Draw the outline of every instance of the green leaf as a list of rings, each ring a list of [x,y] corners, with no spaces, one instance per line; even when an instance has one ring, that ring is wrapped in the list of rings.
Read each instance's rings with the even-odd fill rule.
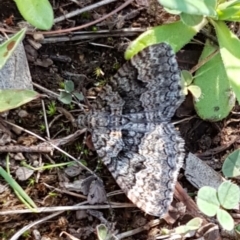
[[[15,0],[17,6],[19,11],[25,20],[29,22],[31,24],[39,29],[46,30],[50,29],[52,27],[53,23],[53,10],[48,0]]]
[[[104,224],[99,224],[101,225],[97,225],[97,235],[99,240],[116,240],[117,238],[111,235],[108,229]]]
[[[36,209],[33,208],[37,208],[37,207],[34,202],[22,188],[12,177],[12,176],[5,171],[1,166],[0,168],[0,176],[2,176],[5,180],[12,188],[15,192],[21,201],[32,210],[36,212]]]
[[[188,26],[195,26],[199,24],[203,21],[203,16],[195,15],[193,15],[185,13],[181,13],[180,18],[181,16],[181,21]]]
[[[180,226],[176,228],[174,232],[177,233],[181,234],[185,234],[189,232],[190,231],[196,230],[200,228],[203,220],[200,218],[195,218],[191,220],[185,225]]]
[[[164,10],[169,13],[174,15],[178,15],[181,14],[181,11],[176,10],[172,10],[164,7]]]
[[[236,177],[240,176],[240,150],[238,149],[236,150],[230,154],[228,156],[225,160],[222,167],[223,175],[224,173],[225,177]]]
[[[240,224],[239,224],[235,226],[235,230],[237,233],[239,237],[240,231]]]
[[[199,101],[200,98],[202,94],[201,88],[198,86],[191,84],[193,85],[191,85],[187,88],[192,94],[195,100],[195,101]]]
[[[201,225],[203,221],[203,219],[198,217],[196,217],[192,219],[186,224],[188,227],[194,227],[194,229],[198,229]]]
[[[240,21],[240,1],[238,0],[235,0],[231,1],[225,2],[219,5],[218,6],[217,10],[218,20],[235,21]]]
[[[192,83],[193,79],[193,78],[192,74],[188,71],[186,70],[182,70],[181,73],[181,79],[183,84],[181,85],[184,85],[184,89],[183,91],[186,96],[188,93],[188,86]]]
[[[70,104],[72,100],[72,96],[71,93],[68,93],[64,91],[61,91],[60,94],[59,99],[62,103],[66,104]]]
[[[215,22],[211,21],[215,28],[217,35],[220,47],[220,52],[223,63],[225,67],[226,73],[228,77],[231,86],[233,90],[236,95],[238,101],[240,102],[240,78],[239,80],[240,72],[240,42],[237,36],[231,32],[224,22],[220,21]]]
[[[193,79],[193,78],[192,74],[188,71],[186,70],[182,70],[181,72],[181,76],[186,86],[188,86],[192,83]]]
[[[3,112],[12,109],[16,108],[24,104],[40,97],[41,95],[38,93],[34,91],[30,90],[20,90],[8,89],[6,90],[0,90],[0,112]]]
[[[199,189],[201,190],[198,191],[197,200],[197,204],[200,210],[206,215],[210,217],[215,216],[219,208],[220,204],[217,197],[217,190],[211,187],[206,186]]]
[[[101,224],[97,226],[97,233],[99,240],[106,240],[108,235],[108,231],[107,227],[103,224]]]
[[[231,90],[230,83],[224,67],[220,53],[218,53],[211,58],[202,66],[197,70],[195,76],[194,81],[194,85],[198,86],[201,90],[201,97],[194,100],[194,106],[197,113],[202,119],[210,121],[217,121],[221,120],[227,116],[230,112],[235,104],[235,96]],[[211,45],[209,41],[207,41],[199,61],[200,62],[205,59],[217,50],[216,46]]]
[[[171,10],[175,10],[190,14],[196,15],[200,15],[212,17],[216,17],[217,15],[215,9],[217,5],[217,0],[180,0],[182,1],[176,0],[158,0],[159,3],[165,7],[171,9]]]
[[[64,89],[65,87],[66,92],[71,93],[74,91],[74,85],[73,81],[66,81],[65,84]]]
[[[16,48],[18,46],[19,42],[21,42],[25,35],[26,29],[27,28],[23,28],[22,30],[17,33],[9,39],[2,44],[0,46],[0,69],[2,68],[13,52]]]
[[[232,183],[228,181],[224,182],[218,187],[218,189],[217,193],[219,201],[222,207],[226,209],[232,209],[238,205],[240,198],[240,194],[239,187],[235,184]]]
[[[84,100],[83,94],[82,93],[74,92],[73,91],[73,95],[80,101]]]
[[[234,226],[234,222],[233,219],[229,213],[223,209],[220,209],[219,207],[217,214],[217,219],[222,227],[226,230],[230,231],[233,230]]]
[[[193,37],[197,33],[207,24],[207,20],[204,18],[202,22],[198,25],[193,27],[185,25],[184,23],[180,21],[160,26],[155,27],[149,30],[148,30],[142,34],[130,44],[125,53],[125,59],[129,59],[137,53],[142,50],[148,46],[158,43],[165,42],[169,43],[175,52],[179,51],[182,47],[188,43]]]

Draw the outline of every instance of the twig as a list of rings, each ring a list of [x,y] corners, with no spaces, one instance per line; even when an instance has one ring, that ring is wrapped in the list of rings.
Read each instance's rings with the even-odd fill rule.
[[[62,114],[58,114],[60,115],[55,116],[53,120],[49,123],[49,130],[51,128],[55,121],[56,121],[64,115]]]
[[[234,143],[238,140],[239,140],[239,137],[238,136],[234,136],[228,143],[221,146],[210,149],[202,153],[196,153],[195,155],[200,158],[202,158],[208,156],[212,156],[226,150],[227,149]]]
[[[116,205],[111,202],[111,206],[107,204],[105,205],[87,205],[81,206],[83,205],[66,206],[48,207],[33,208],[39,213],[49,212],[62,211],[72,211],[81,210],[96,209],[100,209],[119,208],[135,208],[136,206],[136,205],[128,203],[122,203],[121,205],[119,204]],[[0,211],[0,215],[13,215],[18,214],[33,213],[32,210],[28,209],[16,209],[12,210]]]
[[[149,230],[149,229],[154,227],[160,224],[162,220],[160,219],[156,219],[151,221],[150,222],[143,226],[126,232],[118,234],[117,236],[116,234],[117,239],[121,239],[126,238],[139,233],[143,231]]]
[[[45,186],[53,191],[61,193],[64,193],[69,195],[72,196],[83,199],[87,199],[87,196],[73,192],[63,189],[60,189],[49,185],[43,182],[43,183]]]
[[[48,122],[47,117],[45,105],[44,101],[41,99],[41,100],[43,111],[44,120],[45,124],[47,137],[50,139],[50,135]]]
[[[4,146],[0,146],[0,153],[6,152],[9,153],[17,153],[21,152],[30,153],[51,153],[53,151],[53,147],[52,146],[44,145],[28,146],[30,147],[19,145],[6,145]]]
[[[135,0],[128,0],[120,6],[118,8],[98,19],[89,23],[76,27],[65,29],[58,30],[54,31],[36,31],[38,32],[32,31],[27,31],[26,34],[31,35],[36,34],[34,33],[39,33],[45,35],[51,35],[63,33],[67,33],[78,30],[86,28],[96,24],[106,19],[111,16],[120,11],[127,6],[133,2]],[[1,28],[0,27],[0,31],[11,33],[15,33],[19,30],[12,30]]]
[[[105,5],[116,1],[117,0],[104,0],[100,2],[98,2],[89,6],[83,7],[85,8],[78,9],[76,10],[59,17],[54,19],[54,23],[57,23],[66,19],[76,16],[80,14],[94,9]]]
[[[199,218],[203,219],[204,224],[208,223],[207,219],[201,214],[196,204],[190,197],[187,193],[182,187],[177,181],[174,193],[174,197],[180,201],[186,206],[187,210],[192,216],[197,217],[201,217]]]
[[[119,34],[116,36],[122,36],[120,35],[127,33],[125,34],[137,33],[141,33],[147,30],[148,28],[135,27],[131,27],[129,28],[114,29],[108,30],[110,29],[105,29],[94,31],[76,31],[71,33],[73,37],[74,36],[78,35],[82,36],[86,36],[86,35],[90,37],[95,35],[100,34],[108,35],[109,36],[108,34]],[[60,33],[56,36],[67,36],[67,33]],[[46,37],[48,37],[47,35]]]
[[[49,144],[55,149],[56,149],[67,156],[68,157],[73,160],[83,168],[93,175],[97,178],[99,178],[93,171],[80,162],[75,158],[57,146],[51,142],[46,140],[43,138],[32,132],[21,127],[9,122],[4,120],[4,122],[10,125],[18,128],[36,137],[44,142],[48,143]],[[86,129],[81,129],[83,130],[78,130],[82,133],[86,131]],[[76,134],[76,133],[77,132],[73,133]]]
[[[33,86],[39,89],[50,96],[55,99],[58,99],[60,95],[50,90],[45,88],[38,84],[33,82]]]
[[[205,35],[205,37],[210,39],[212,41],[217,45],[218,45],[218,41],[216,37],[211,34],[205,26],[204,28],[199,31],[204,35]]]
[[[186,122],[188,122],[192,119],[198,117],[196,115],[192,115],[194,116],[187,117],[183,119],[173,122],[171,123],[174,125],[184,122],[188,121]]]
[[[75,34],[70,35],[72,36],[61,36],[57,35],[56,37],[45,37],[41,42],[41,44],[45,44],[61,42],[74,41],[76,41],[88,39],[105,38],[112,37],[124,37],[134,36],[147,30],[146,28],[142,28],[134,31],[131,29],[125,29],[128,31],[117,31],[115,32],[114,30],[110,31],[106,31],[102,32],[103,31],[95,32],[85,33],[85,35],[81,34],[82,35]]]
[[[57,147],[60,146],[64,145],[75,140],[76,139],[85,132],[84,128],[83,130],[79,130],[74,133],[63,138],[58,139],[48,140],[49,141],[44,140],[44,142],[39,144],[35,146],[28,146],[30,147],[19,145],[10,145],[0,146],[0,152],[29,152],[34,153],[32,152],[45,153],[50,153],[52,152],[54,148],[53,145]],[[32,135],[33,135],[39,139],[42,140],[42,138],[37,135],[33,133],[16,125],[14,126],[16,127]]]
[[[41,223],[46,222],[46,221],[51,219],[59,215],[65,211],[60,211],[62,212],[56,212],[50,215],[31,223],[25,226],[14,234],[11,238],[10,240],[18,240],[21,235],[28,230],[34,226],[35,226]]]
[[[195,72],[207,62],[212,58],[219,53],[219,49],[216,50],[209,55],[204,59],[201,61],[188,72],[193,73]]]
[[[114,49],[114,47],[112,46],[107,45],[103,44],[96,43],[92,42],[89,42],[90,45],[102,47]]]

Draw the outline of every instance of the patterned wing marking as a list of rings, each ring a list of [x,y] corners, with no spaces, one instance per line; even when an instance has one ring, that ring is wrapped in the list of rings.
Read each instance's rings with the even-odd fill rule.
[[[106,128],[99,128],[97,129],[92,131],[92,141],[94,145],[95,149],[100,157],[113,156],[113,157],[117,156],[119,152],[123,149],[124,145],[122,138],[122,134],[121,131],[117,130],[110,130]]]
[[[119,185],[131,201],[144,211],[149,214],[160,217],[165,214],[172,200],[176,179],[184,157],[184,141],[179,136],[172,124],[168,123],[163,123],[157,126],[155,126],[153,131],[142,133],[124,130],[122,136],[124,145],[122,149],[116,157],[111,157],[110,162],[104,162]]]
[[[124,101],[120,96],[118,93],[113,91],[111,86],[109,85],[105,85],[102,90],[98,95],[96,98],[95,102],[92,105],[93,109],[96,111],[100,111],[110,113],[114,113],[119,112],[118,115],[121,115],[122,113],[122,108],[125,102]]]
[[[128,191],[127,196],[140,208],[151,215],[160,216],[167,212],[169,206],[172,201],[174,191],[175,183],[177,179],[178,172],[182,164],[184,156],[184,142],[177,134],[172,124],[164,123],[157,126],[154,131],[145,134],[139,147],[139,151],[140,155],[145,156],[146,160],[144,164],[146,168],[136,173],[136,181],[132,189]]]
[[[162,111],[162,120],[166,120],[171,118],[176,110],[184,100],[184,95],[182,89],[183,88],[177,62],[173,51],[169,45],[165,43],[161,43],[147,47],[142,51],[136,55],[121,68],[113,78],[110,83],[112,87],[113,91],[117,91],[126,104],[123,107],[123,114],[151,111],[157,110]],[[141,103],[138,103],[140,99]]]

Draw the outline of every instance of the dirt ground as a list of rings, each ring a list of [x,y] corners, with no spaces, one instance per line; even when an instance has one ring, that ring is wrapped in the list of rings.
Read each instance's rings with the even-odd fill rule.
[[[53,42],[42,44],[41,48],[37,50],[32,47],[27,40],[33,38],[29,34],[24,41],[33,83],[42,86],[45,90],[40,89],[35,85],[35,90],[49,96],[44,98],[47,114],[51,139],[61,139],[75,132],[79,129],[71,122],[71,117],[76,118],[83,110],[76,104],[63,104],[47,92],[46,89],[59,94],[65,80],[72,80],[75,84],[75,88],[85,95],[91,90],[103,84],[116,73],[118,68],[125,62],[123,54],[130,41],[136,38],[141,33],[136,31],[133,35],[123,35],[122,29],[133,27],[138,27],[143,32],[146,28],[169,22],[176,21],[175,17],[169,15],[153,0],[146,5],[139,6],[139,1],[135,1],[118,13],[98,24],[81,30],[85,31],[120,30],[118,36],[112,36],[108,32],[99,37],[74,41]],[[40,223],[24,233],[19,239],[70,239],[64,233],[60,238],[60,233],[66,232],[74,236],[78,239],[97,239],[96,232],[96,226],[105,222],[113,232],[121,233],[140,228],[157,218],[145,214],[137,208],[112,208],[103,210],[98,209],[99,213],[89,213],[84,210],[72,211],[66,211],[55,217]],[[186,143],[186,152],[197,154],[216,171],[220,171],[223,161],[228,153],[239,147],[239,141],[231,141],[237,134],[239,128],[238,105],[226,120],[216,123],[206,122],[197,117],[190,96],[189,96],[177,111],[173,120],[181,122],[176,125]],[[83,194],[75,191],[77,186],[66,189],[66,185],[87,176],[86,171],[81,170],[80,178],[67,175],[64,167],[57,167],[35,172],[29,179],[18,182],[39,207],[73,206],[85,200]],[[91,143],[90,136],[83,133],[75,140],[61,147],[64,151],[85,162],[88,168],[95,172],[103,181],[106,192],[109,193],[120,189],[105,166],[100,161]],[[17,110],[9,111],[8,120],[42,137],[47,137],[41,100],[35,100]],[[52,212],[37,214],[31,213],[4,215],[0,215],[0,239],[9,239],[21,228],[39,219],[49,216]],[[56,149],[53,154],[42,153],[10,153],[10,167],[12,175],[16,177],[16,169],[20,166],[22,158],[16,156],[20,154],[32,166],[39,161],[43,164],[54,164],[67,162],[72,160]],[[169,229],[185,223],[192,217],[186,210],[166,221],[162,220],[155,226],[146,228],[123,239],[154,239],[163,227]],[[73,18],[55,24],[53,30],[65,29],[87,23],[98,18],[120,6],[124,1],[117,2],[103,6]],[[12,0],[2,0],[0,4],[0,25],[10,29],[17,29],[17,23],[22,20]],[[189,69],[195,65],[200,52],[201,48],[188,45],[177,56],[180,68]],[[10,187],[0,193],[0,211],[25,209],[25,207],[18,199]],[[62,15],[63,11],[70,12],[77,8],[73,1],[67,0],[63,1],[55,0],[53,4],[55,17]],[[26,146],[36,145],[41,142],[28,133],[21,132],[20,135],[12,134],[12,142]],[[181,170],[178,181],[187,192],[191,194],[193,201],[197,191],[186,179],[184,175],[184,170]],[[126,203],[131,203],[123,193],[108,198],[108,201]],[[80,8],[99,1],[80,1]],[[6,154],[1,154],[0,165],[4,165]],[[23,117],[19,117],[20,110],[27,114]],[[217,147],[218,151],[211,155],[211,150]],[[56,112],[51,112],[52,104],[56,107]],[[41,237],[37,238],[35,231],[39,231]],[[0,186],[4,185],[4,181],[0,178]],[[86,107],[88,102],[82,102]],[[69,37],[71,33],[63,35]],[[176,207],[175,212],[180,210]],[[84,135],[86,139],[84,145]]]

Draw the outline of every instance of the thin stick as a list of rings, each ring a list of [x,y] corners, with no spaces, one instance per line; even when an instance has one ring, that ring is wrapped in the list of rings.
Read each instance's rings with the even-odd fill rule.
[[[201,67],[212,58],[217,54],[219,53],[219,49],[217,49],[204,59],[201,61],[188,72],[193,73],[196,71]]]
[[[47,117],[46,111],[45,104],[43,100],[41,100],[43,112],[44,120],[46,128],[46,133],[48,138],[50,139],[50,134],[48,122]]]
[[[46,36],[41,42],[41,44],[45,44],[61,42],[73,41],[77,41],[81,40],[101,38],[116,37],[123,37],[135,36],[138,34],[142,33],[147,30],[147,28],[143,28],[139,29],[139,28],[134,31],[134,30],[130,28],[131,29],[121,29],[121,31],[114,31],[116,30],[108,31],[102,30],[100,31],[88,33],[88,31],[87,30],[85,34],[78,34],[74,32],[70,36],[66,34],[59,34],[62,36],[56,35],[58,36],[48,37]]]
[[[81,8],[71,12],[59,17],[54,19],[54,23],[57,23],[66,19],[76,16],[80,14],[94,9],[102,6],[116,1],[117,0],[103,0],[103,1],[87,6],[83,8]]]
[[[145,225],[135,229],[125,232],[121,233],[117,235],[116,234],[117,239],[121,239],[129,237],[134,235],[143,231],[149,230],[149,229],[159,225],[161,223],[161,219],[156,219],[151,221]]]
[[[127,6],[133,2],[135,0],[128,0],[120,6],[118,8],[98,19],[89,23],[76,27],[65,29],[54,31],[27,31],[26,34],[31,35],[36,34],[34,33],[39,33],[45,35],[52,35],[62,33],[67,33],[78,30],[89,27],[98,23],[106,19],[111,16],[120,11]],[[19,30],[10,30],[2,28],[0,28],[0,31],[12,33],[15,33]]]
[[[136,205],[128,203],[123,203],[120,205],[118,204],[114,205],[111,201],[111,206],[107,204],[105,205],[87,205],[81,206],[83,205],[66,206],[48,207],[33,208],[39,213],[51,212],[62,211],[73,211],[80,210],[99,209],[120,208],[136,208]],[[0,211],[0,215],[13,215],[17,214],[34,213],[30,210],[32,209],[16,209],[12,210]]]
[[[48,141],[36,134],[30,131],[25,129],[10,122],[4,120],[4,122],[10,125],[18,128],[36,137],[44,142],[46,142],[51,145],[54,149],[56,149],[67,156],[68,157],[73,160],[77,162],[77,164],[78,164],[83,168],[93,175],[97,178],[99,178],[94,172],[83,164],[78,160],[60,148],[54,144],[50,141]],[[80,130],[83,132],[84,132],[87,130],[85,129]]]

